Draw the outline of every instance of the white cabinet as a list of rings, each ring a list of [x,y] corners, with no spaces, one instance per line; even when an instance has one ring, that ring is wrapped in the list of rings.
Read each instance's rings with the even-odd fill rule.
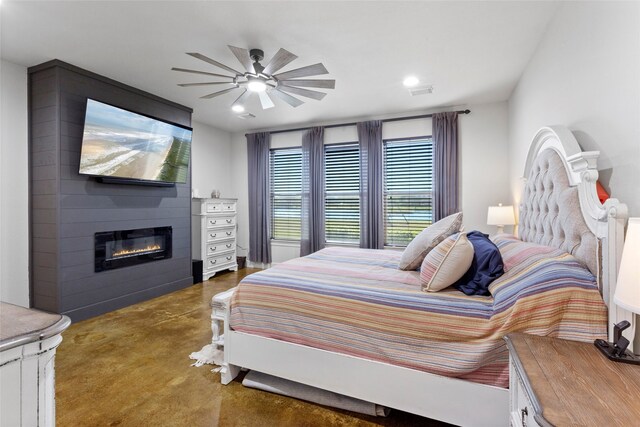
[[[192,257],[203,260],[203,280],[207,280],[217,272],[228,269],[237,271],[236,250],[237,204],[237,199],[192,199]]]
[[[67,316],[46,313],[1,302],[0,310],[0,426],[55,426],[55,359],[56,349],[62,340],[61,334],[71,323]]]

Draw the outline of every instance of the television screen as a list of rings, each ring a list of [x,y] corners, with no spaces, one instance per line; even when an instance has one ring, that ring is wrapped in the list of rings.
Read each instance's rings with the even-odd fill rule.
[[[123,178],[138,180],[183,183],[187,182],[192,134],[192,129],[155,119],[93,100],[88,98],[86,111],[80,161],[80,174],[104,177]]]

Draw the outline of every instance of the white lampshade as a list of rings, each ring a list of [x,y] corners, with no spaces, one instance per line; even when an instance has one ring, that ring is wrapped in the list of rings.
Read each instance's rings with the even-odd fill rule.
[[[630,218],[628,225],[616,288],[614,296],[614,302],[620,307],[635,313],[640,313],[640,218]]]
[[[497,206],[491,206],[488,208],[487,223],[489,225],[496,225],[500,226],[509,225],[515,225],[515,219],[513,206],[502,206],[502,203]]]

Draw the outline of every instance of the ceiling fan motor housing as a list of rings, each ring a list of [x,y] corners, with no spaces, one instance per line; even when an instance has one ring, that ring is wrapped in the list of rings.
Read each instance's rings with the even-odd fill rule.
[[[263,50],[259,49],[250,49],[250,58],[256,62],[257,62],[261,61],[264,57],[264,53]]]

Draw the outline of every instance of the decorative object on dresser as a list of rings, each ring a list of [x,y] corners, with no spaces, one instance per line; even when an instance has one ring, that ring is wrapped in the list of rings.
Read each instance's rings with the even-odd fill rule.
[[[70,319],[65,315],[51,314],[6,303],[0,301],[0,384],[0,426],[55,426],[55,373],[54,362],[56,349],[62,340],[61,333],[70,325]]]
[[[515,221],[514,212],[513,206],[503,206],[500,202],[497,206],[489,206],[488,210],[487,221],[488,225],[497,225],[497,233],[500,234],[504,232],[504,225],[515,225]]]
[[[640,415],[640,407],[637,403],[640,392],[640,367],[627,364],[614,364],[609,361],[589,343],[571,341],[516,333],[505,336],[510,355],[510,422],[512,426],[625,425],[637,425]]]
[[[192,199],[192,255],[203,260],[203,280],[207,280],[218,272],[229,269],[233,271],[237,271],[236,251],[237,199]]]
[[[627,231],[618,277],[616,291],[614,295],[614,302],[619,306],[635,314],[640,314],[640,264],[637,260],[640,260],[640,218],[630,218]],[[631,338],[635,329],[632,325],[635,319],[631,316],[630,321],[625,320],[615,325],[614,330],[613,342],[608,342],[604,340],[597,340],[593,343],[608,358],[615,361],[640,365],[640,358],[627,349],[631,342],[622,335],[622,331],[630,328]]]

